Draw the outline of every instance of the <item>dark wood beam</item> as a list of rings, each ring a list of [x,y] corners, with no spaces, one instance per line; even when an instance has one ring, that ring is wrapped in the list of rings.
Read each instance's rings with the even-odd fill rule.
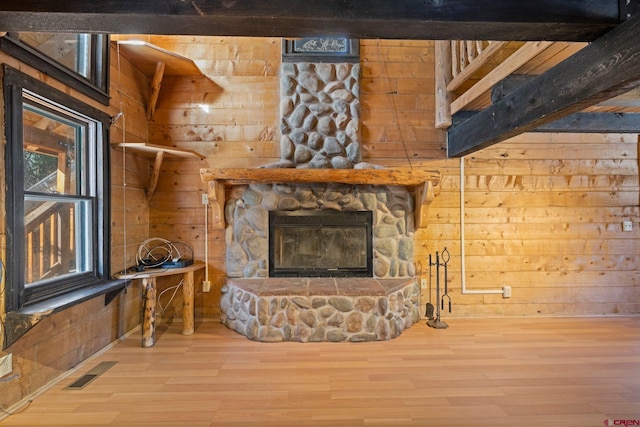
[[[544,124],[534,129],[529,132],[563,133],[636,133],[640,134],[640,114],[636,113],[594,112],[583,113],[579,112],[571,114],[549,123]],[[453,127],[480,113],[476,111],[463,111],[453,116]]]
[[[532,74],[528,75],[520,74],[512,74],[494,85],[491,90],[491,102],[495,104],[507,95],[513,92],[526,84],[530,83],[537,75]]]
[[[469,154],[519,134],[527,132],[598,103],[628,91],[640,84],[640,15],[637,15],[606,34],[572,56],[513,92],[507,94],[495,104],[458,125],[449,129],[447,146],[449,158]]]
[[[634,113],[590,112],[578,113],[571,114],[553,122],[541,126],[535,129],[536,132],[573,133],[640,133],[640,114]]]
[[[90,2],[83,0],[3,0],[0,6],[0,31],[41,31],[244,36],[295,37],[326,35],[343,35],[353,38],[414,39],[525,40],[592,41],[628,18],[621,14],[620,0],[542,0],[538,1],[506,0],[493,0],[489,2],[474,0],[447,0],[433,1],[411,0],[369,0],[365,1],[333,0],[318,1],[298,0],[249,0],[237,1],[215,0],[105,0]]]

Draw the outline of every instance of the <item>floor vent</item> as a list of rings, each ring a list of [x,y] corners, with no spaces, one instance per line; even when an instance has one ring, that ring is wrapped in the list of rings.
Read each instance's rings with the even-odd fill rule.
[[[117,363],[116,361],[106,361],[100,363],[93,368],[84,375],[75,381],[63,389],[67,390],[78,390],[82,389],[105,372]]]

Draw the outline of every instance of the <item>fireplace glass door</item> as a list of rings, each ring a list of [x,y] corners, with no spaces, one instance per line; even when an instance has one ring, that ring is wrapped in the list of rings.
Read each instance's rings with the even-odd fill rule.
[[[271,277],[372,277],[372,213],[368,211],[298,211],[288,212],[270,211],[269,268]]]

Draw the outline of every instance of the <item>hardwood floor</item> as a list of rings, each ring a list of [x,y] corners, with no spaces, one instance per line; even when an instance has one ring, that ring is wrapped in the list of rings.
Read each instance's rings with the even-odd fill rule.
[[[213,321],[197,323],[194,336],[181,336],[181,324],[159,325],[156,346],[141,349],[139,330],[109,350],[87,362],[25,408],[0,422],[1,426],[402,426],[602,426],[606,419],[640,421],[640,317],[617,318],[445,319],[450,326],[446,331],[428,328],[422,320],[393,341],[362,343],[255,343]],[[79,391],[64,389],[104,360],[118,362]]]

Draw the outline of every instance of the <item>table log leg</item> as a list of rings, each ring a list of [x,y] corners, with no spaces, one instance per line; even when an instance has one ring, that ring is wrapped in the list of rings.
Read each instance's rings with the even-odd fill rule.
[[[155,343],[155,319],[156,297],[156,281],[154,277],[142,278],[143,292],[143,305],[144,309],[143,314],[142,339],[142,347],[152,347]]]
[[[194,271],[184,272],[183,281],[183,326],[182,335],[190,335],[194,333]]]

